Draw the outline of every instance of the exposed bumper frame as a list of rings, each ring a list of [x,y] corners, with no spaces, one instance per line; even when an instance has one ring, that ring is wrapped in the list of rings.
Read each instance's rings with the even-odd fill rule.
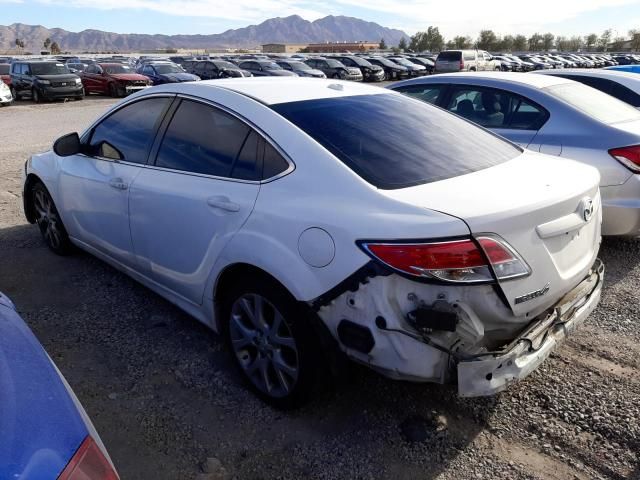
[[[559,343],[581,324],[597,306],[600,299],[604,275],[604,264],[598,259],[586,278],[555,305],[553,313],[534,323],[502,351],[490,353],[473,359],[459,361],[457,368],[459,396],[472,397],[493,395],[505,389],[512,383],[527,376],[539,367]]]

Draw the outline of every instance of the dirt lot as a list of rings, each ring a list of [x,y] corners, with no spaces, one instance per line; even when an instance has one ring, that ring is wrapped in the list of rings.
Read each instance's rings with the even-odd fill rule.
[[[83,128],[113,101],[93,97],[80,102],[34,105],[27,101],[0,110],[0,290],[9,295],[77,393],[104,440],[123,479],[171,479],[218,478],[202,474],[207,458],[218,458],[231,476],[240,479],[472,479],[541,479],[640,478],[640,243],[627,240],[604,240],[601,255],[607,266],[605,293],[599,310],[538,372],[497,398],[459,400],[451,387],[392,382],[354,365],[346,383],[302,410],[287,414],[267,408],[244,389],[221,342],[193,319],[114,269],[81,252],[65,259],[53,255],[43,246],[36,228],[25,223],[21,209],[21,170],[28,155],[47,149],[58,135]]]

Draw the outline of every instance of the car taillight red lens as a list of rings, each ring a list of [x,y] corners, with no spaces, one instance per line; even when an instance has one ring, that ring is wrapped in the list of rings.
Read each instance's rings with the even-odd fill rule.
[[[488,236],[477,237],[477,243],[470,239],[428,243],[366,243],[362,246],[374,257],[387,265],[403,273],[419,277],[428,277],[455,283],[485,283],[494,280],[487,258],[491,262],[491,266],[500,280],[504,280],[528,275],[531,271],[522,258],[502,240]],[[477,248],[479,244],[484,252]]]
[[[105,456],[100,448],[96,443],[91,436],[87,436],[66,467],[57,480],[120,480],[117,474],[114,470],[110,462]]]
[[[640,145],[639,145],[610,149],[608,153],[630,170],[635,173],[640,173]]]

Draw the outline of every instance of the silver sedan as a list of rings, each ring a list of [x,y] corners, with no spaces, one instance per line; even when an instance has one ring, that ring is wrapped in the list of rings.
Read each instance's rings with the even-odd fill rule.
[[[578,82],[554,76],[512,73],[470,72],[429,76],[395,83],[388,88],[404,93],[415,98],[435,104],[501,135],[525,148],[580,161],[599,168],[601,177],[600,185],[604,208],[603,235],[640,236],[640,111],[600,91]]]

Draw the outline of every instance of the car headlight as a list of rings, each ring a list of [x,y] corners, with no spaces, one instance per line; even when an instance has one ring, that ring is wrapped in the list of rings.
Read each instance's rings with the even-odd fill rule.
[[[76,85],[80,85],[82,82],[80,78],[76,78],[75,81]]]
[[[38,83],[45,85],[48,85],[52,83],[48,80],[42,79],[38,79]]]

